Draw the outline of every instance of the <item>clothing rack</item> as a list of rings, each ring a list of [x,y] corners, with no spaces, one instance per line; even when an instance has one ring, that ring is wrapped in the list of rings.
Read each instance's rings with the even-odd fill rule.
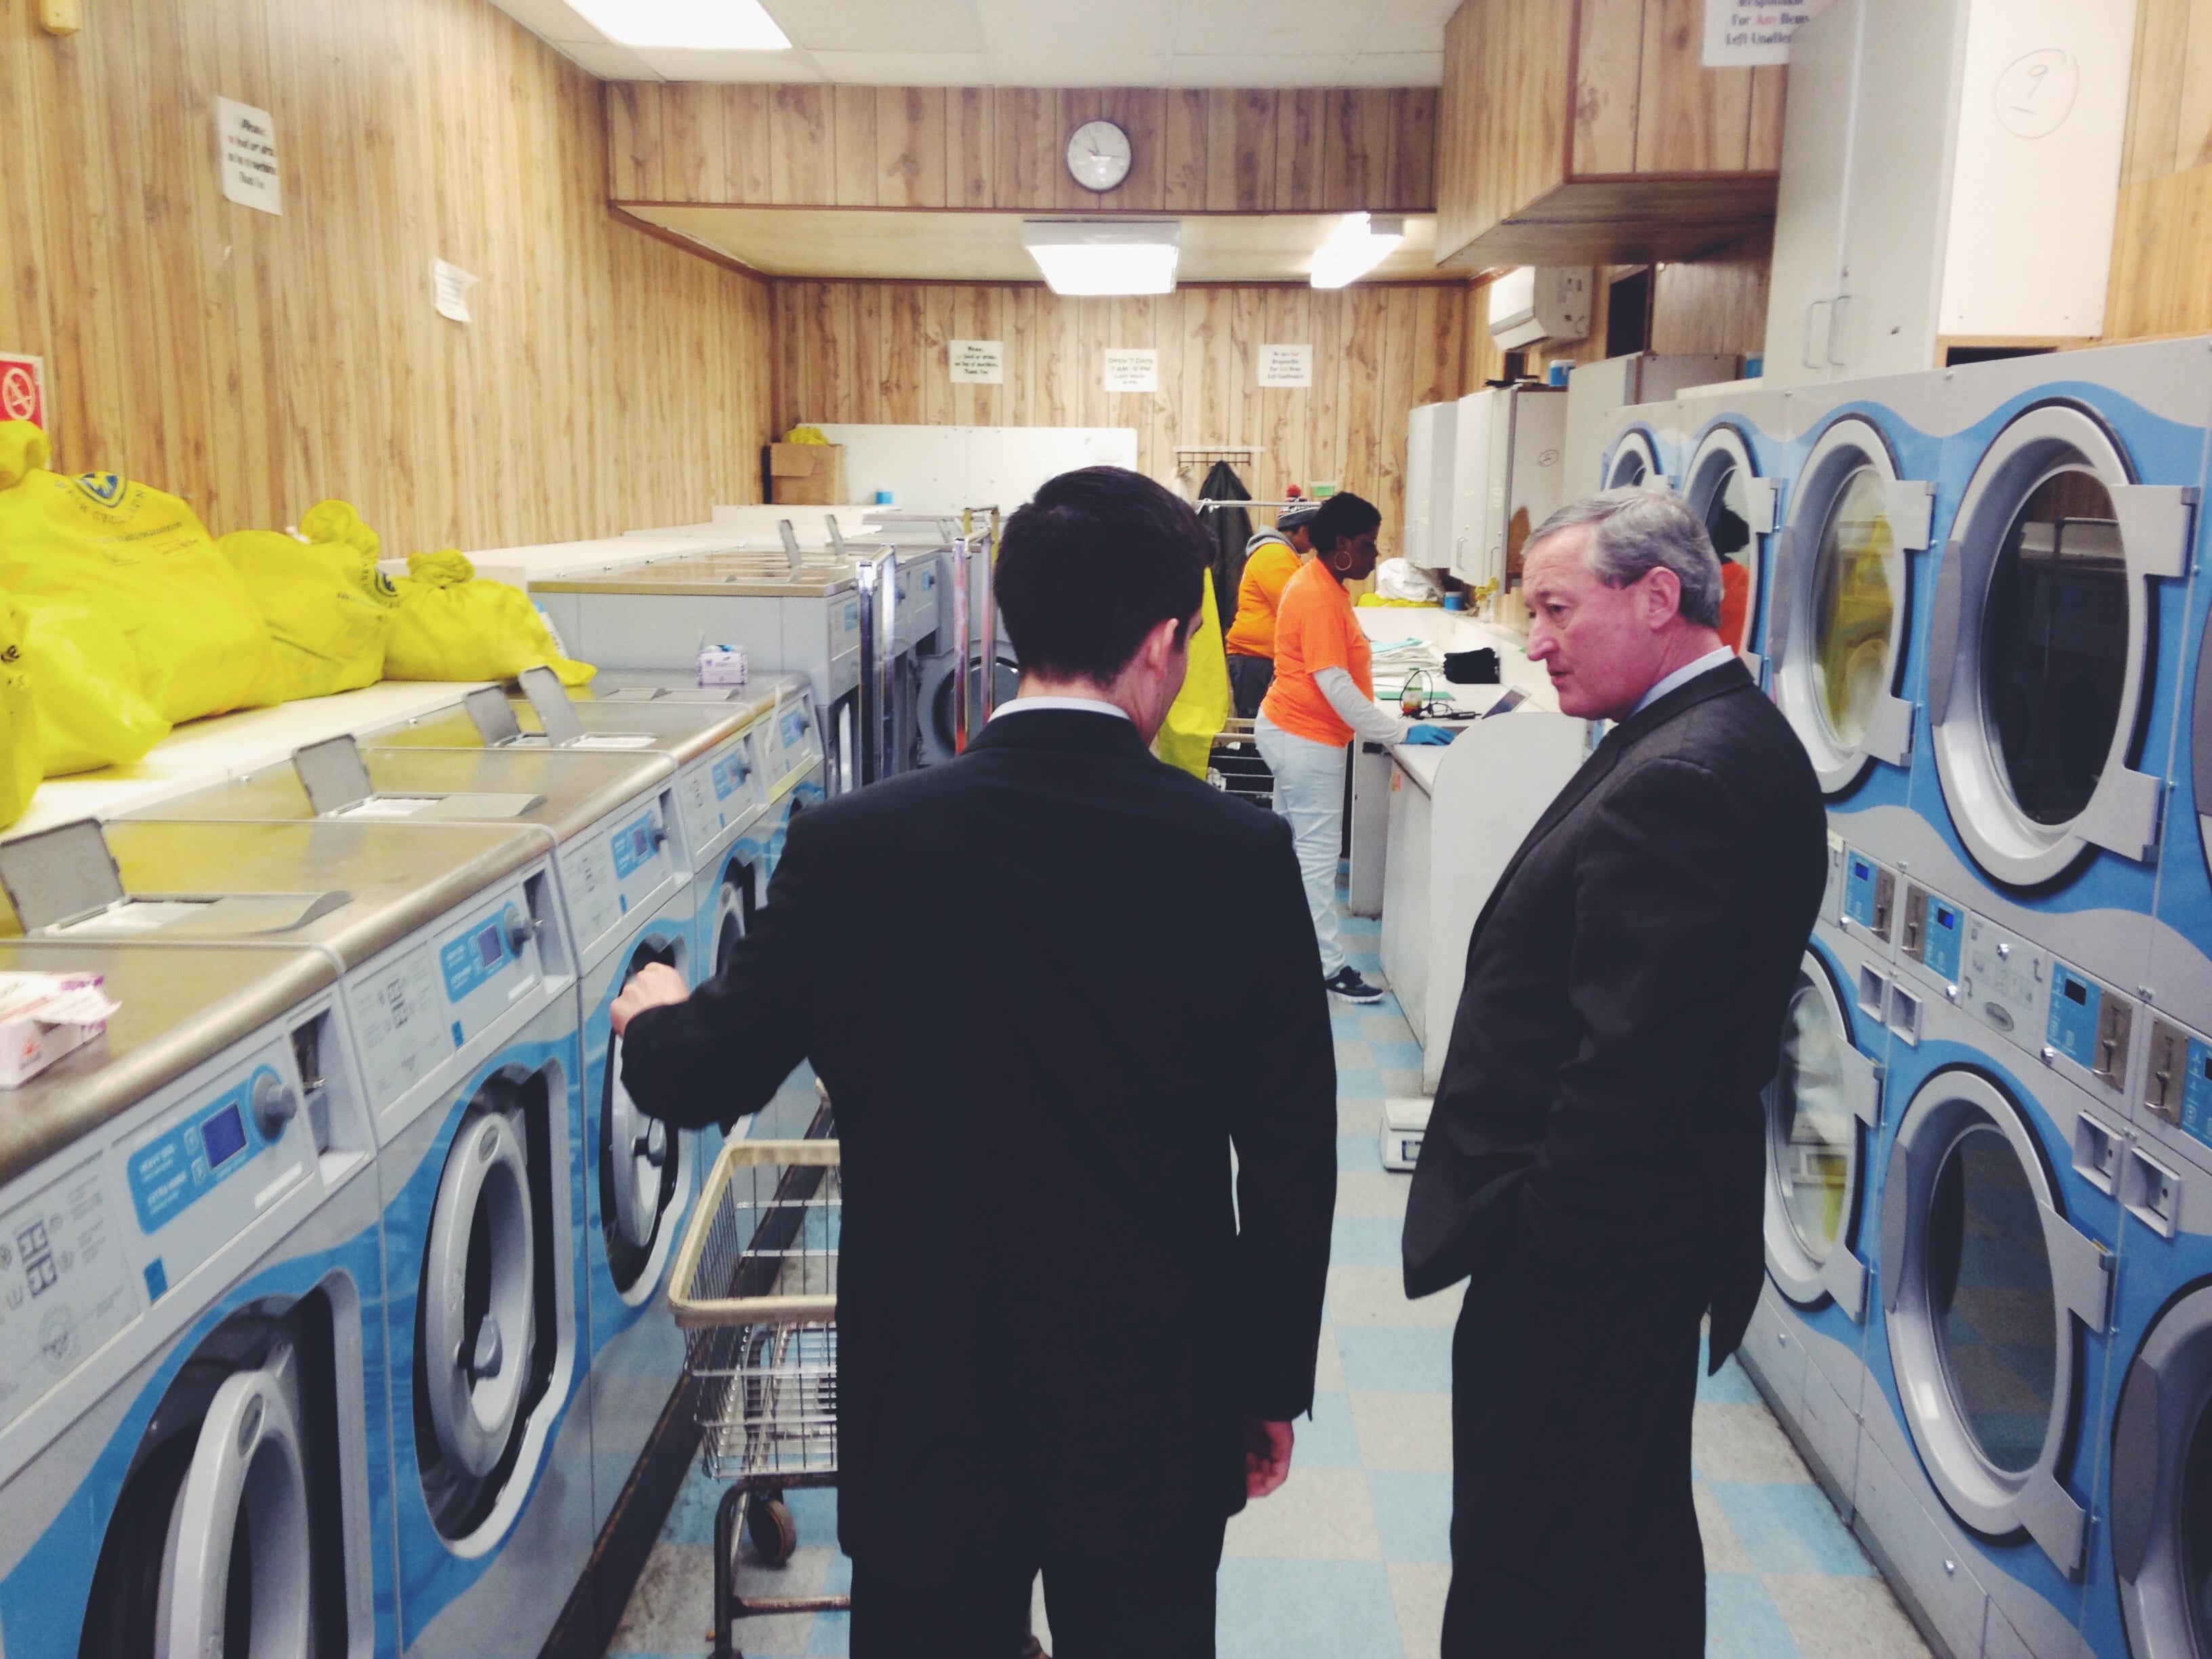
[[[1193,468],[1214,461],[1226,461],[1235,466],[1249,469],[1256,464],[1259,449],[1251,446],[1212,445],[1208,446],[1176,446],[1172,452],[1179,474],[1188,474]]]

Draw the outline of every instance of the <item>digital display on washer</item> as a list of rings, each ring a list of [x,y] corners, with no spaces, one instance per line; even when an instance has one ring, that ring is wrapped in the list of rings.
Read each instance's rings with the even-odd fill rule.
[[[243,1150],[246,1141],[240,1109],[234,1103],[205,1120],[201,1126],[201,1138],[210,1169],[218,1168]]]
[[[475,936],[475,941],[481,962],[487,967],[495,967],[500,962],[504,952],[500,925],[495,921],[486,927]]]

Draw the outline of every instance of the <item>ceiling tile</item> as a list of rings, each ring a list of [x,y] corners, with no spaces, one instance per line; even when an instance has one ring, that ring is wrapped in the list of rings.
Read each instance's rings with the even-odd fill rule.
[[[1170,85],[1189,87],[1285,88],[1326,87],[1344,84],[1350,54],[1257,57],[1251,54],[1215,55],[1178,53],[1169,60]]]
[[[607,43],[556,42],[554,48],[601,80],[658,80],[662,78],[640,59],[630,48]]]
[[[1340,67],[1340,84],[1362,87],[1440,86],[1443,79],[1443,55],[1440,51],[1431,53],[1400,53],[1362,52]]]
[[[1298,56],[1324,52],[1349,54],[1359,48],[1373,15],[1371,4],[1346,5],[1344,0],[1203,0],[1181,7],[1173,32],[1172,45],[1175,52],[1216,55],[1243,50],[1260,57]]]
[[[981,52],[986,45],[973,0],[769,0],[766,7],[793,43],[801,48],[881,53]]]
[[[885,86],[988,86],[994,83],[994,62],[982,52],[935,52],[906,53],[817,50],[809,54],[830,81],[854,84]]]
[[[1158,87],[1167,84],[1168,59],[1164,52],[1138,54],[1100,51],[1080,54],[1022,51],[993,52],[991,58],[994,83],[1006,87]]]
[[[599,31],[562,0],[494,0],[499,8],[540,37],[554,42],[580,41],[595,43],[604,40]]]
[[[1360,41],[1361,51],[1370,53],[1441,53],[1444,27],[1455,7],[1455,0],[1393,0],[1378,9]]]
[[[635,48],[635,55],[665,80],[727,82],[819,82],[824,78],[808,54],[796,50],[779,52],[702,51],[661,48]]]
[[[994,57],[1017,52],[1056,64],[1058,76],[1083,75],[1086,58],[1102,53],[1120,57],[1141,57],[1152,51],[1164,53],[1176,7],[1172,0],[1117,0],[1117,3],[1099,6],[1094,0],[974,0],[987,46]],[[1056,84],[1058,80],[1024,82],[1002,79],[1000,84]],[[1101,84],[1094,78],[1083,78],[1069,84]]]

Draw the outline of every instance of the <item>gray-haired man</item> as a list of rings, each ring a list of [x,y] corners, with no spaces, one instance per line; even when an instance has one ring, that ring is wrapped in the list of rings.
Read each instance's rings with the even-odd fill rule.
[[[1672,496],[1631,489],[1595,496],[1558,513],[1528,541],[1522,589],[1532,614],[1528,654],[1547,666],[1565,713],[1618,722],[1516,852],[1475,926],[1450,1044],[1409,1202],[1403,1243],[1407,1290],[1419,1297],[1471,1279],[1454,1340],[1454,1577],[1443,1631],[1445,1659],[1690,1659],[1704,1652],[1704,1565],[1690,1484],[1690,1439],[1700,1322],[1710,1309],[1714,1364],[1740,1340],[1760,1288],[1764,1135],[1760,1090],[1775,1068],[1784,1012],[1825,880],[1825,812],[1816,779],[1797,739],[1718,635],[1722,571],[1701,523]]]

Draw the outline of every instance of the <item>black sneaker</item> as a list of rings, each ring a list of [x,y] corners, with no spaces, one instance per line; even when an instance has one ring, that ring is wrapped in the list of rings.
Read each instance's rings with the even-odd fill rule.
[[[1325,990],[1342,1000],[1355,1004],[1371,1004],[1379,1002],[1383,994],[1382,988],[1368,982],[1348,964],[1324,981]]]

